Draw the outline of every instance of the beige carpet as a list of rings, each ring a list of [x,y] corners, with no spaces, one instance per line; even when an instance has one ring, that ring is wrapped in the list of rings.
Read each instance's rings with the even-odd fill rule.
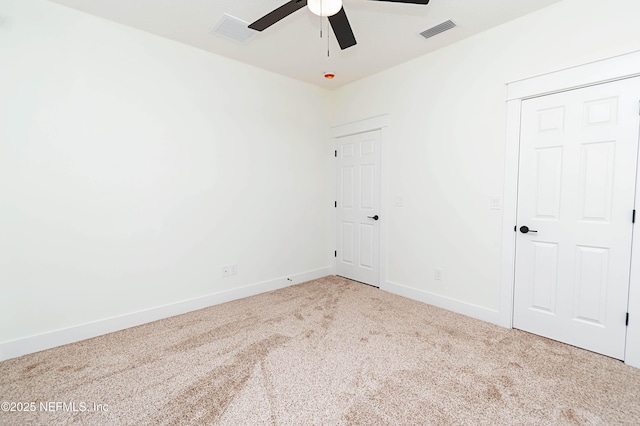
[[[225,304],[0,363],[0,401],[35,402],[35,412],[0,412],[0,424],[19,425],[34,424],[139,425],[143,424],[308,425],[364,424],[368,425],[547,424],[640,424],[640,371],[614,360],[543,338],[485,323],[336,277],[326,278]],[[94,402],[107,408],[94,410]]]

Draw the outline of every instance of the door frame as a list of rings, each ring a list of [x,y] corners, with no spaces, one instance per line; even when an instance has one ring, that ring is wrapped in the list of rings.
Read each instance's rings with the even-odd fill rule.
[[[385,114],[331,127],[330,136],[331,134],[332,155],[338,148],[338,138],[379,130],[380,132],[380,187],[380,222],[379,260],[378,283],[381,289],[386,289],[387,263],[387,253],[388,211],[387,207],[388,193],[387,164],[386,155],[390,132],[390,114]],[[337,246],[337,241],[336,237],[338,228],[336,208],[333,208],[333,218],[334,230],[332,238],[332,246],[335,250]],[[337,172],[337,163],[334,162],[334,166],[331,169],[333,178],[331,180],[333,187],[334,200],[337,200],[337,184],[336,180]],[[332,273],[336,274],[336,258],[332,256]]]
[[[629,78],[640,76],[640,50],[627,54],[613,57],[590,63],[508,83],[506,104],[507,116],[503,205],[500,308],[499,321],[502,326],[512,328],[514,303],[516,234],[513,229],[516,224],[517,210],[521,105],[524,100],[532,98]],[[640,368],[640,254],[640,236],[634,235],[632,246],[632,255],[628,309],[630,321],[627,330],[627,337],[625,355],[625,363]],[[636,176],[635,209],[640,208],[640,176]]]

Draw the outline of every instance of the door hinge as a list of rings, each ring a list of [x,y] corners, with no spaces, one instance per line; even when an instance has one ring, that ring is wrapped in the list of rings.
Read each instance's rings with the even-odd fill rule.
[[[634,208],[632,215],[632,223],[635,223],[636,215],[636,211]]]
[[[337,257],[337,251],[334,251],[334,257],[338,258]]]
[[[337,201],[334,202],[334,207],[337,208]]]
[[[337,157],[337,150],[334,151],[334,156]]]
[[[625,325],[628,326],[629,324],[629,314],[627,311],[626,316]]]

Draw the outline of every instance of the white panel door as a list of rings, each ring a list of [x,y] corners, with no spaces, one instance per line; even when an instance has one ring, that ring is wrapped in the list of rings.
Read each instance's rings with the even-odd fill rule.
[[[379,286],[379,251],[380,229],[380,167],[381,155],[380,148],[381,132],[378,130],[339,138],[337,140],[337,232],[336,273],[341,276],[375,286]]]
[[[514,327],[619,359],[624,358],[632,235],[639,127],[640,77],[526,100],[522,104],[517,226],[515,291],[514,302]]]

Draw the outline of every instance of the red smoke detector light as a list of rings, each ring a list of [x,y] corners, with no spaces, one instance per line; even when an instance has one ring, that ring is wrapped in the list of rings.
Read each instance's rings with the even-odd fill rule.
[[[331,72],[325,72],[324,75],[325,78],[328,79],[333,79],[335,76],[335,74]]]

